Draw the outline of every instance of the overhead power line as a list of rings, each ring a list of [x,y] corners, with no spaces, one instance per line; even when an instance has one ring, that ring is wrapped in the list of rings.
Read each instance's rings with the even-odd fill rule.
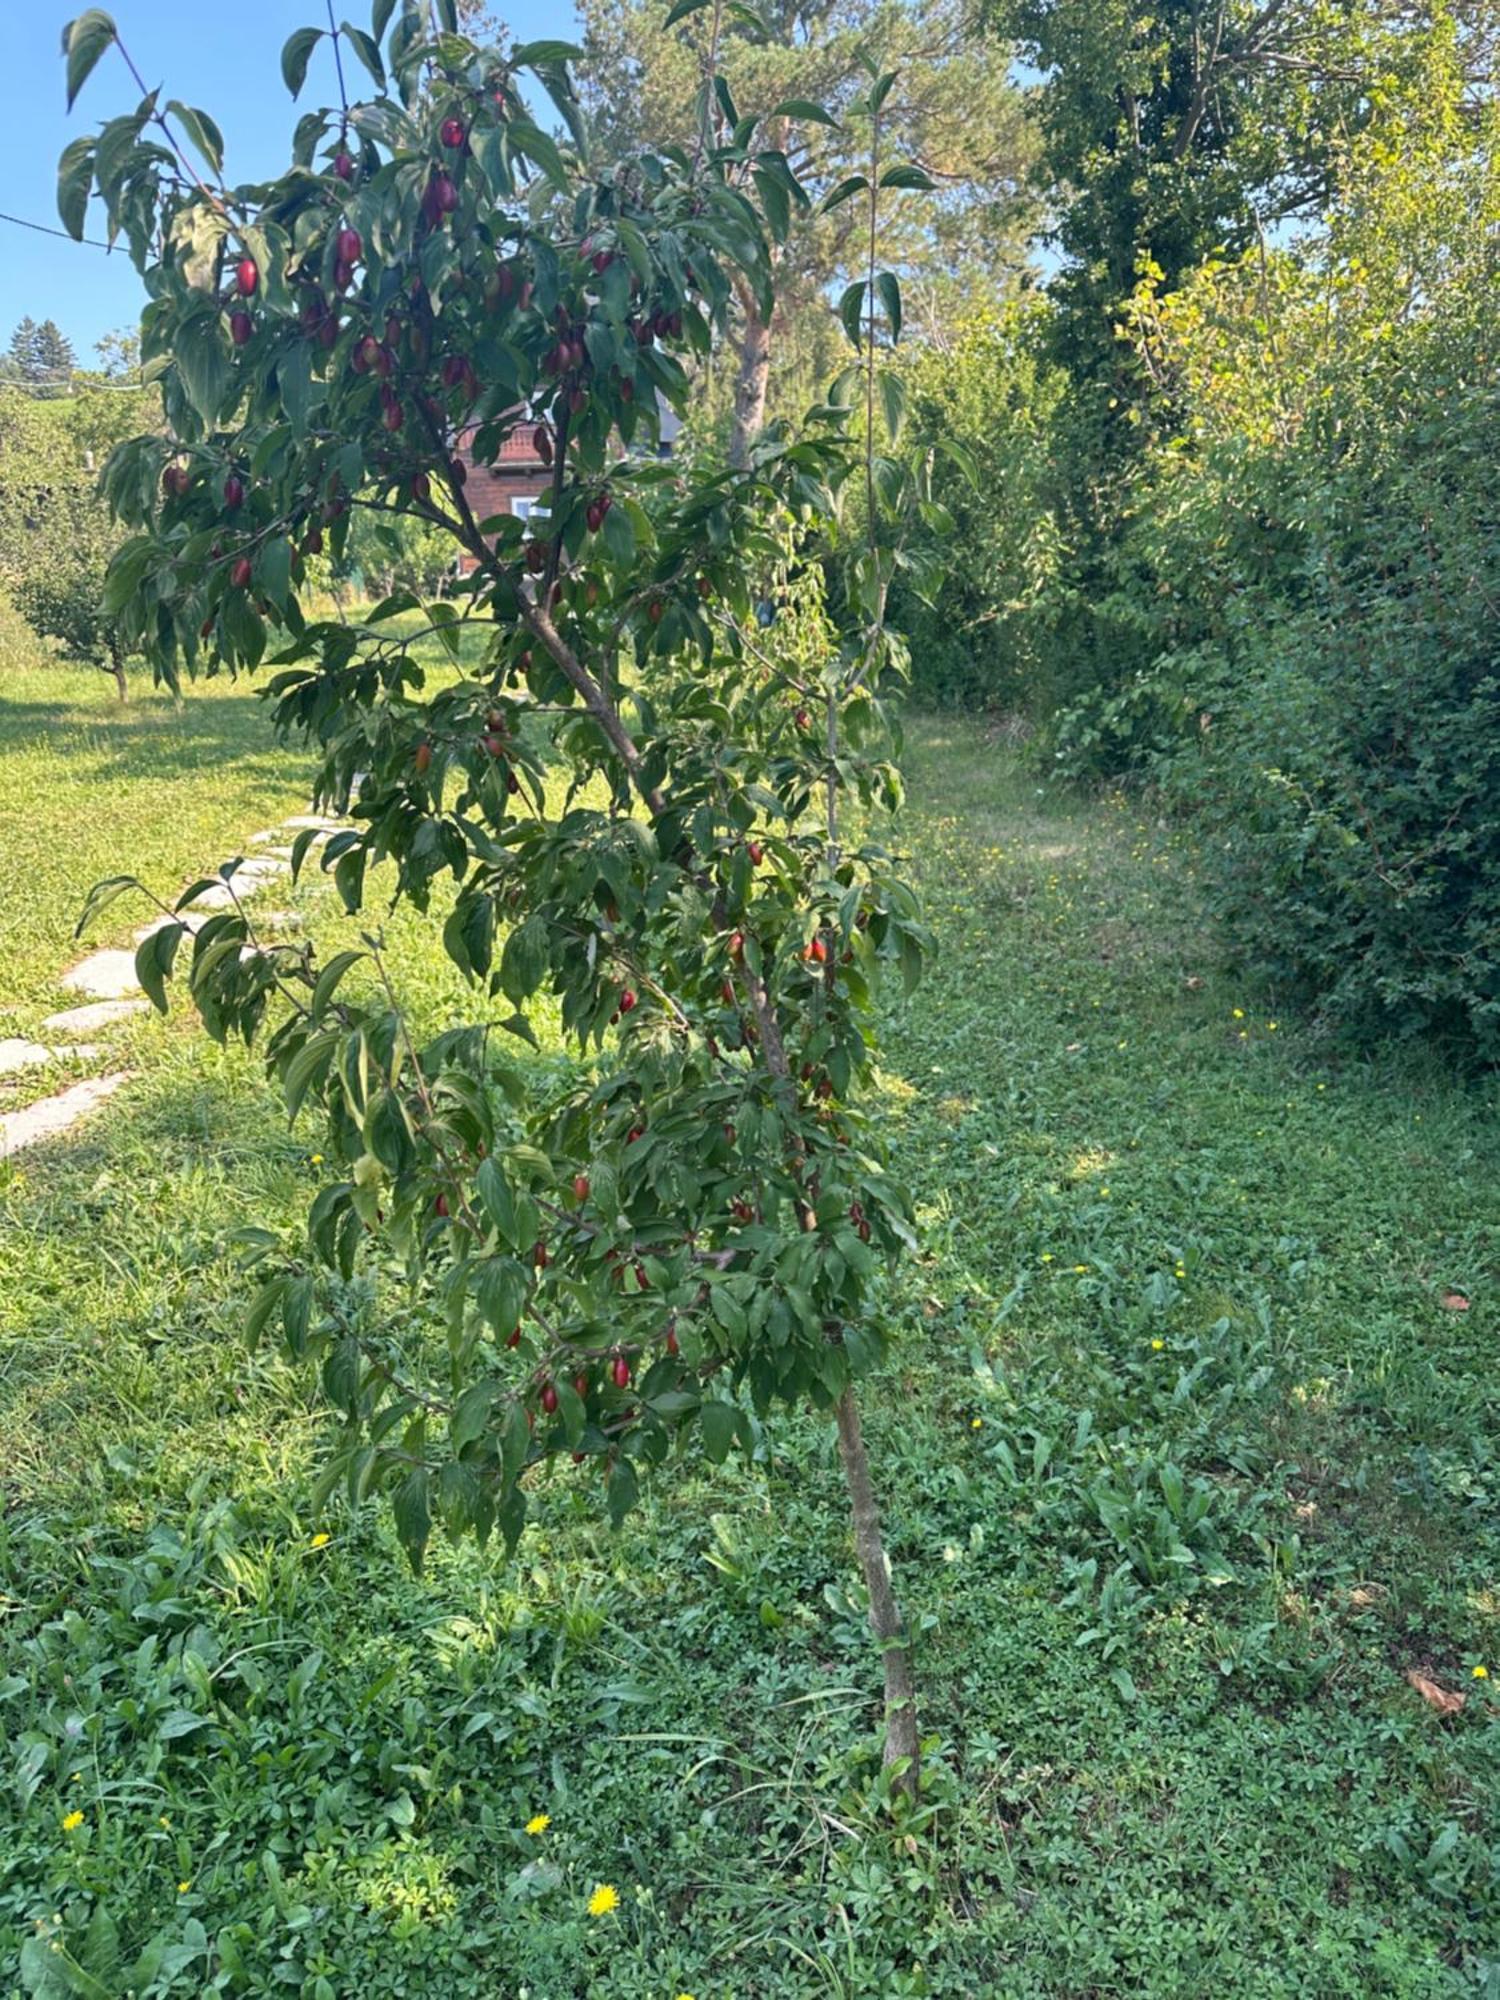
[[[73,237],[66,231],[0,211],[0,221],[38,233],[58,238],[69,243],[79,243],[109,251],[116,247],[97,239]]]

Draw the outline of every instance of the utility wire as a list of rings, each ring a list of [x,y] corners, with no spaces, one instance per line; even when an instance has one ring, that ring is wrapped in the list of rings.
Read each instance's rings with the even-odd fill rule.
[[[79,243],[109,251],[116,247],[97,239],[72,237],[68,232],[0,211],[0,221],[63,240],[70,243]]]

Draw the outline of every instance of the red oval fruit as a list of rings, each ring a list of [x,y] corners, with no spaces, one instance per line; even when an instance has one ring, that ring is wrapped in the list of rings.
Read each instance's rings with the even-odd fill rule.
[[[648,605],[647,610],[648,617],[653,624],[659,624],[664,616],[665,606],[660,598],[653,598]]]
[[[305,536],[302,543],[302,551],[305,556],[315,556],[321,554],[324,546],[324,539],[321,529],[314,525]]]
[[[580,1372],[573,1378],[573,1386],[576,1394],[581,1398],[586,1398],[589,1392],[589,1379],[586,1373]]]
[[[626,988],[621,993],[618,1004],[621,1015],[628,1014],[634,1010],[638,1003],[638,997],[632,989]]]
[[[247,255],[240,259],[235,268],[235,282],[240,295],[247,298],[254,294],[258,287],[259,277],[258,265],[254,259]]]
[[[411,493],[414,500],[425,505],[430,499],[431,490],[429,476],[422,471],[418,471],[411,480]]]
[[[237,509],[244,501],[246,489],[242,480],[237,474],[231,473],[225,480],[223,490],[224,505],[229,509]]]
[[[804,730],[810,726],[810,717],[806,709],[798,709],[795,714],[794,720],[797,727]]]
[[[440,129],[440,138],[443,145],[451,150],[458,150],[464,145],[466,137],[466,129],[462,121],[455,117],[449,117],[444,120]]]
[[[554,1385],[549,1382],[542,1389],[540,1399],[543,1410],[549,1415],[556,1412],[558,1405],[558,1394]]]
[[[737,961],[743,957],[744,947],[744,937],[742,932],[734,931],[728,941],[729,955]]]
[[[231,339],[234,345],[241,347],[249,343],[254,331],[253,321],[248,313],[241,310],[231,314],[229,324]]]
[[[382,408],[382,424],[389,431],[393,433],[400,430],[404,421],[402,408],[399,401],[393,400]]]
[[[517,1326],[507,1340],[506,1345],[508,1349],[514,1349],[519,1346],[522,1338],[522,1327]]]
[[[645,1127],[637,1125],[631,1128],[627,1134],[627,1144],[636,1142],[644,1136]]]
[[[527,544],[525,555],[526,567],[531,573],[539,575],[546,567],[547,559],[547,551],[544,543],[533,541]]]
[[[362,373],[374,368],[380,356],[380,345],[373,334],[365,334],[355,346],[352,358]]]
[[[759,867],[764,857],[764,847],[758,842],[753,841],[748,844],[747,852],[752,865]]]
[[[339,261],[351,266],[361,260],[363,249],[362,239],[358,231],[346,225],[338,231],[336,239],[336,254]]]
[[[548,1260],[548,1252],[544,1241],[538,1240],[532,1250],[532,1260],[535,1267],[540,1270],[546,1267]]]
[[[446,173],[440,171],[432,177],[429,187],[429,193],[433,209],[440,215],[452,214],[459,205],[459,195],[456,186]]]
[[[825,963],[828,955],[827,945],[821,937],[814,937],[805,948],[804,957],[807,961],[820,964]]]
[[[162,477],[163,488],[169,494],[176,497],[183,497],[188,492],[191,482],[187,467],[174,463],[165,468]]]
[[[580,1174],[573,1179],[573,1193],[580,1202],[587,1201],[590,1191],[590,1181],[586,1175]]]
[[[668,1330],[665,1344],[667,1353],[676,1356],[680,1351],[680,1345],[674,1328]]]
[[[432,745],[428,742],[424,741],[418,744],[414,754],[414,764],[418,774],[425,774],[430,768],[432,760]]]
[[[630,1363],[622,1353],[616,1356],[612,1368],[612,1377],[617,1388],[623,1389],[628,1387],[631,1377]]]
[[[533,433],[532,443],[537,456],[544,465],[550,466],[553,458],[553,445],[550,430],[545,424],[540,424]]]
[[[599,502],[595,500],[589,504],[586,510],[586,524],[590,533],[597,533],[602,524],[603,514]]]
[[[450,1214],[448,1199],[444,1193],[439,1192],[435,1199],[434,1210],[437,1216],[445,1218]]]
[[[354,265],[339,259],[335,264],[334,271],[334,282],[336,289],[342,292],[348,290],[354,280]]]
[[[346,182],[351,182],[354,176],[355,166],[352,157],[345,151],[340,150],[335,156],[333,163],[333,171],[337,177]]]
[[[253,572],[249,558],[242,556],[235,560],[230,569],[229,580],[233,588],[246,589],[250,584]]]

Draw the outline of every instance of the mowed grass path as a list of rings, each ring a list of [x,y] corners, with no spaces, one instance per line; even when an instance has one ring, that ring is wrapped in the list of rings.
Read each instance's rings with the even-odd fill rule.
[[[212,1048],[181,1015],[130,1034],[137,1080],[73,1140],[0,1168],[0,1446],[9,1837],[0,1847],[0,1991],[737,1999],[741,1996],[1444,1995],[1499,1992],[1495,1284],[1500,1159],[1492,1087],[1335,1055],[1224,968],[1197,916],[1190,853],[1127,803],[1046,797],[975,724],[918,724],[903,839],[926,893],[937,946],[925,988],[891,1019],[884,1109],[901,1164],[919,1191],[929,1250],[893,1302],[898,1358],[868,1390],[869,1428],[933,1740],[924,1813],[894,1820],[879,1796],[875,1687],[827,1427],[781,1420],[756,1465],[673,1467],[619,1536],[572,1478],[544,1482],[520,1561],[444,1547],[413,1581],[378,1511],[313,1520],[304,1498],[321,1422],[315,1385],[236,1338],[246,1288],[228,1234],[244,1219],[292,1230],[317,1180],[316,1134],[285,1129],[251,1055]],[[251,695],[213,685],[184,711],[114,714],[105,687],[57,675],[0,682],[2,979],[20,1032],[51,1002],[75,907],[94,875],[137,867],[173,888],[306,795],[306,762],[276,747]],[[393,961],[435,1018],[468,1004],[420,923],[393,919]],[[1403,1678],[1414,1667],[1468,1700],[1444,1721]],[[307,918],[328,946],[348,928],[316,893]],[[618,1888],[618,1911],[587,1914],[597,1883]]]

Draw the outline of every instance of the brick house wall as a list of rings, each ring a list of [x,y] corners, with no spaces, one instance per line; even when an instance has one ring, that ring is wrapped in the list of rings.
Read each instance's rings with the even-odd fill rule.
[[[550,484],[552,475],[534,450],[531,429],[525,428],[507,437],[494,464],[482,466],[475,463],[471,450],[473,431],[459,435],[458,454],[466,468],[465,492],[476,519],[482,521],[491,516],[528,511],[528,504],[540,499]],[[472,559],[465,557],[462,564],[466,571],[473,567]]]

